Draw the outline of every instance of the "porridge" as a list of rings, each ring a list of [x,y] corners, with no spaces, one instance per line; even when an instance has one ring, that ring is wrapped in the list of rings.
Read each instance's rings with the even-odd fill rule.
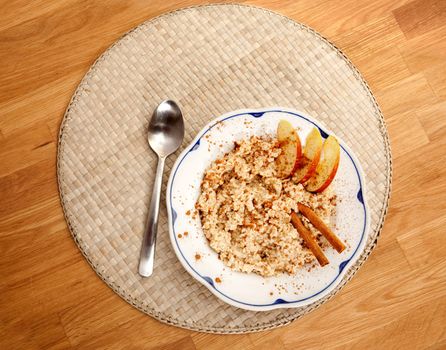
[[[283,142],[277,138],[253,136],[249,139],[237,142],[232,150],[212,163],[205,173],[201,186],[201,193],[195,206],[199,212],[203,230],[211,248],[218,253],[219,259],[226,265],[236,271],[257,273],[262,276],[273,276],[282,273],[294,274],[306,264],[316,262],[315,255],[301,236],[290,219],[293,212],[299,213],[298,203],[308,206],[323,222],[328,223],[335,212],[336,198],[330,187],[319,193],[309,192],[302,183],[296,183],[291,176],[279,176],[277,162],[279,157],[283,152]],[[323,249],[328,243],[306,217],[302,217],[302,222]]]

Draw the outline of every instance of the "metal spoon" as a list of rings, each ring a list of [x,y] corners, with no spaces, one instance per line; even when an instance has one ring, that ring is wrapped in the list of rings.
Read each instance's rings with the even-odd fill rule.
[[[152,194],[144,235],[141,248],[139,266],[139,274],[144,277],[150,276],[153,271],[157,230],[159,214],[159,206],[163,173],[165,160],[168,156],[177,150],[183,141],[184,133],[184,123],[181,111],[177,104],[169,99],[160,103],[153,113],[148,129],[148,142],[153,151],[158,155],[158,162]]]

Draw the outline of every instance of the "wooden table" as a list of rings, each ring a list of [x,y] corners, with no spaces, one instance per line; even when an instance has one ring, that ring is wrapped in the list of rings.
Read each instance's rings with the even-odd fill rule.
[[[65,109],[78,83],[94,60],[126,31],[155,15],[201,1],[136,1],[121,0],[11,1],[1,0],[0,10],[0,349],[86,349],[143,348],[208,349],[227,348],[246,349],[277,348],[440,349],[446,347],[446,15],[446,0],[354,0],[246,1],[277,11],[309,25],[331,40],[347,54],[367,79],[383,110],[390,134],[394,164],[393,190],[390,210],[377,248],[353,280],[332,300],[317,310],[286,327],[256,334],[223,336],[197,333],[165,325],[137,311],[115,294],[98,278],[81,255],[70,235],[63,217],[58,195],[55,166],[58,129]]]

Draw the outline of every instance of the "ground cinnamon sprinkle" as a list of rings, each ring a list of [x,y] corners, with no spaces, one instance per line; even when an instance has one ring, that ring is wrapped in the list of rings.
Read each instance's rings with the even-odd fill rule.
[[[185,236],[188,236],[188,231],[186,231],[182,234]]]
[[[320,218],[327,223],[334,205],[330,204],[333,195],[329,188],[321,194],[314,194],[306,191],[303,185],[294,183],[291,179],[278,178],[275,167],[275,160],[281,151],[274,138],[251,137],[250,139],[234,143],[234,149],[209,166],[201,184],[201,193],[195,207],[199,212],[202,228],[211,248],[218,253],[220,260],[233,270],[249,273],[253,272],[263,276],[272,276],[282,273],[294,274],[307,263],[314,261],[314,256],[304,243],[290,221],[291,211],[298,211],[297,206],[299,202],[312,208]],[[317,237],[317,230],[308,223],[303,223]],[[197,216],[194,209],[193,216]]]
[[[195,258],[196,260],[200,260],[201,258],[201,254],[200,256],[197,252],[197,254],[195,254]]]
[[[188,214],[188,217],[191,213],[191,211],[189,209],[186,213],[187,216]]]
[[[182,238],[182,234],[178,234],[178,238]]]
[[[221,283],[222,282],[220,278],[218,277],[216,278],[215,279],[216,284],[217,283]]]

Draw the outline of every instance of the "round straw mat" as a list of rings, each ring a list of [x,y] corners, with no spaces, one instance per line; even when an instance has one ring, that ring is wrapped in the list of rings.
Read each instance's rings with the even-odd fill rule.
[[[318,119],[346,141],[359,158],[366,174],[368,203],[371,211],[371,234],[366,250],[356,265],[351,268],[333,295],[351,278],[373,249],[382,226],[388,204],[391,179],[391,159],[387,133],[381,112],[365,81],[347,58],[334,46],[310,28],[267,10],[241,5],[214,5],[189,8],[165,14],[142,24],[125,35],[104,53],[94,64],[81,82],[68,107],[60,131],[58,158],[58,177],[61,201],[69,228],[79,248],[98,275],[117,293],[136,308],[166,323],[195,330],[222,333],[239,333],[263,330],[285,325],[321,305],[325,300],[298,309],[281,309],[268,312],[254,312],[238,309],[221,302],[186,272],[177,260],[169,241],[164,196],[160,218],[155,271],[150,278],[142,279],[137,272],[138,257],[157,159],[147,144],[147,127],[152,111],[162,99],[172,99],[178,102],[184,114],[186,125],[184,147],[209,120],[231,110],[272,106],[282,106],[298,109]],[[165,186],[172,165],[179,152],[168,158],[164,181]]]

